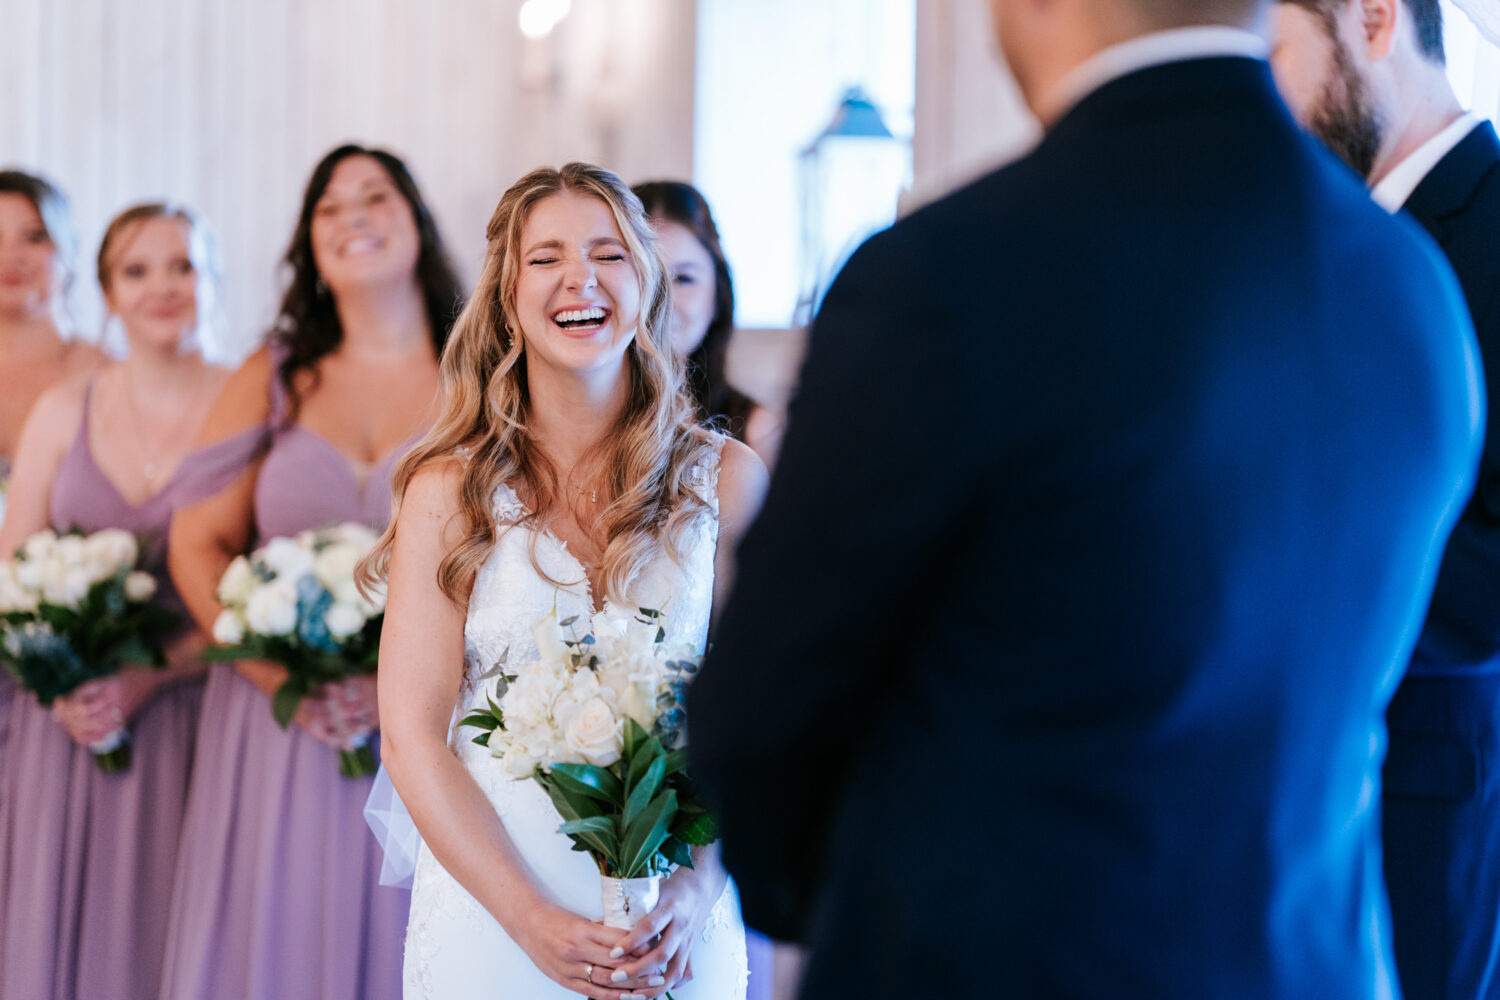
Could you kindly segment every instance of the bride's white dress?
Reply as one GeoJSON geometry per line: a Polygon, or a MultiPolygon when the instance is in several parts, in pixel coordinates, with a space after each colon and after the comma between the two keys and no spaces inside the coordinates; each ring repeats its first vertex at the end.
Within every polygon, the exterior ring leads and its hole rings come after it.
{"type": "MultiPolygon", "coordinates": [[[[424,842],[416,858],[404,968],[405,1000],[561,1000],[580,996],[546,977],[470,894],[447,873],[424,842]]],[[[556,605],[559,618],[591,615],[594,605],[582,566],[552,534],[523,527],[502,529],[495,548],[475,579],[465,627],[465,672],[453,722],[483,702],[485,687],[494,683],[480,678],[504,656],[508,673],[523,668],[538,656],[530,628],[556,605]],[[533,543],[538,564],[555,580],[584,582],[560,588],[540,575],[531,560],[533,543]]],[[[586,854],[570,850],[570,840],[556,830],[561,821],[547,795],[535,781],[509,779],[484,747],[473,744],[474,729],[450,730],[449,743],[496,810],[534,879],[558,905],[596,921],[602,914],[598,870],[586,854]]],[[[642,573],[630,595],[632,605],[661,609],[674,635],[704,643],[712,600],[717,521],[717,449],[711,460],[691,471],[694,487],[713,509],[684,539],[682,566],[663,554],[642,573]]],[[[730,882],[691,953],[694,980],[671,991],[678,1000],[743,1000],[747,984],[745,940],[736,894],[730,882]]],[[[515,521],[525,511],[514,491],[502,485],[492,505],[498,525],[515,521]]]]}

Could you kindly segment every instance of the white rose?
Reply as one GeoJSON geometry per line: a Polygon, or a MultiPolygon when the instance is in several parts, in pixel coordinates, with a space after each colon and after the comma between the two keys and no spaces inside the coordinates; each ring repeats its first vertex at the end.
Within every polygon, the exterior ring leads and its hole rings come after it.
{"type": "Polygon", "coordinates": [[[124,582],[124,589],[127,600],[136,603],[143,603],[150,600],[157,590],[157,582],[151,574],[144,572],[136,571],[128,574],[124,582]]]}
{"type": "Polygon", "coordinates": [[[257,557],[279,578],[293,584],[304,574],[313,571],[315,563],[315,556],[310,550],[292,539],[278,537],[272,539],[257,553],[257,557]]]}
{"type": "Polygon", "coordinates": [[[251,630],[261,635],[278,636],[290,634],[295,629],[297,622],[297,601],[295,583],[279,580],[258,588],[250,597],[246,605],[245,620],[251,630]]]}
{"type": "MultiPolygon", "coordinates": [[[[60,537],[53,549],[53,560],[68,568],[81,568],[89,566],[92,573],[91,551],[84,539],[77,535],[68,534],[60,537]]],[[[95,560],[102,562],[102,555],[95,560]]]]}
{"type": "Polygon", "coordinates": [[[49,559],[34,559],[29,557],[25,560],[18,562],[15,567],[15,577],[18,585],[35,594],[41,590],[44,570],[50,563],[49,559]]]}
{"type": "Polygon", "coordinates": [[[353,547],[360,559],[373,548],[378,540],[378,535],[367,526],[356,522],[346,522],[328,529],[322,533],[323,540],[353,547]]]}
{"type": "Polygon", "coordinates": [[[259,582],[247,558],[242,555],[236,557],[225,570],[218,587],[218,596],[223,603],[243,606],[259,582]]]}
{"type": "Polygon", "coordinates": [[[93,582],[88,573],[82,566],[69,566],[54,563],[47,568],[43,575],[42,586],[42,600],[46,603],[66,608],[75,609],[88,592],[93,582]]]}
{"type": "Polygon", "coordinates": [[[329,632],[333,637],[341,639],[354,635],[363,629],[366,621],[365,616],[354,605],[336,602],[325,612],[325,623],[329,632]]]}
{"type": "Polygon", "coordinates": [[[226,645],[236,645],[243,639],[245,632],[245,622],[241,616],[230,610],[224,609],[216,618],[212,628],[212,635],[216,642],[226,645]]]}
{"type": "MultiPolygon", "coordinates": [[[[107,577],[122,568],[134,567],[139,554],[136,539],[130,532],[117,529],[106,529],[79,540],[84,554],[82,561],[103,571],[98,578],[107,577]]],[[[64,538],[60,545],[65,551],[71,547],[69,538],[64,538]]]]}
{"type": "Polygon", "coordinates": [[[336,543],[324,547],[315,557],[314,571],[320,582],[329,590],[336,593],[342,588],[351,588],[355,569],[363,554],[351,545],[336,543]]]}
{"type": "Polygon", "coordinates": [[[594,698],[583,705],[567,725],[564,732],[565,741],[569,749],[582,756],[588,763],[605,768],[619,760],[622,747],[621,724],[609,707],[602,699],[594,698]]]}
{"type": "Polygon", "coordinates": [[[28,538],[21,548],[27,562],[38,563],[47,561],[51,558],[56,547],[57,537],[51,530],[44,530],[28,538]]]}

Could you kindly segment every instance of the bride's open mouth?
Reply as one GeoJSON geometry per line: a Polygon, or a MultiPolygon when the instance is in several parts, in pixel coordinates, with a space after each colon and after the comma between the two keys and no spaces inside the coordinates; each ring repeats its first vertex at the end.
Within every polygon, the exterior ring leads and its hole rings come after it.
{"type": "Polygon", "coordinates": [[[599,305],[582,308],[560,310],[552,314],[551,318],[554,323],[565,331],[579,333],[586,333],[594,331],[605,325],[613,312],[599,305]]]}

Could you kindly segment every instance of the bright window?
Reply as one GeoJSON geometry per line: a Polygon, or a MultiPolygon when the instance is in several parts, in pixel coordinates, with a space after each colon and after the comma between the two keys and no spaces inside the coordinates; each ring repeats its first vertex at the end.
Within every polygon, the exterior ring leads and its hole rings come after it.
{"type": "MultiPolygon", "coordinates": [[[[1445,40],[1450,78],[1462,103],[1483,117],[1493,119],[1500,117],[1500,47],[1480,32],[1467,14],[1452,0],[1442,0],[1445,23],[1445,40]]],[[[1466,0],[1477,7],[1494,0],[1466,0]]]]}

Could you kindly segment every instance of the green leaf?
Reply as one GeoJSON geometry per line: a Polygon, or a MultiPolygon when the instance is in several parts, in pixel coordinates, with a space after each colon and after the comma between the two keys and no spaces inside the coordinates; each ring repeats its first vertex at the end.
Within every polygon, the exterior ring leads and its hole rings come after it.
{"type": "Polygon", "coordinates": [[[627,715],[622,735],[623,745],[623,756],[628,759],[633,759],[637,747],[646,740],[649,734],[632,718],[627,715]]]}
{"type": "Polygon", "coordinates": [[[472,742],[481,746],[488,747],[492,733],[486,732],[474,737],[472,742]]]}
{"type": "MultiPolygon", "coordinates": [[[[656,796],[664,780],[665,759],[658,753],[646,769],[643,777],[634,786],[626,801],[623,816],[624,829],[628,832],[632,824],[656,796]]],[[[636,761],[649,759],[644,753],[631,762],[633,774],[636,761]]]]}
{"type": "Polygon", "coordinates": [[[295,679],[289,679],[275,691],[272,701],[272,716],[284,730],[295,715],[306,692],[295,679]]]}
{"type": "Polygon", "coordinates": [[[560,763],[552,766],[549,777],[565,790],[579,792],[619,808],[624,804],[624,790],[619,780],[611,773],[603,768],[585,764],[560,763]]]}
{"type": "Polygon", "coordinates": [[[626,827],[620,869],[620,878],[642,877],[651,874],[652,863],[665,840],[669,835],[669,827],[676,811],[676,791],[668,789],[649,803],[634,823],[626,827]]]}
{"type": "MultiPolygon", "coordinates": [[[[627,794],[634,790],[654,763],[661,759],[665,768],[665,751],[660,742],[654,737],[649,737],[642,743],[638,743],[633,754],[628,755],[629,765],[626,774],[626,782],[627,794]]],[[[654,789],[650,796],[656,795],[654,789]]]]}
{"type": "Polygon", "coordinates": [[[666,758],[666,768],[665,775],[668,777],[685,772],[688,764],[688,758],[686,749],[679,749],[669,753],[666,758]]]}
{"type": "Polygon", "coordinates": [[[460,727],[472,727],[487,730],[494,730],[500,725],[499,720],[490,712],[483,710],[476,710],[465,717],[459,722],[460,727]]]}
{"type": "Polygon", "coordinates": [[[679,829],[673,829],[674,835],[692,846],[706,846],[715,842],[719,836],[717,822],[712,814],[706,812],[701,815],[694,817],[691,822],[679,829]]]}
{"type": "Polygon", "coordinates": [[[663,844],[660,850],[663,855],[670,863],[690,869],[694,868],[690,846],[676,836],[670,836],[663,844]]]}
{"type": "Polygon", "coordinates": [[[593,833],[613,838],[616,834],[614,823],[610,817],[604,816],[592,816],[566,821],[559,828],[559,832],[570,835],[586,833],[593,833]]]}

